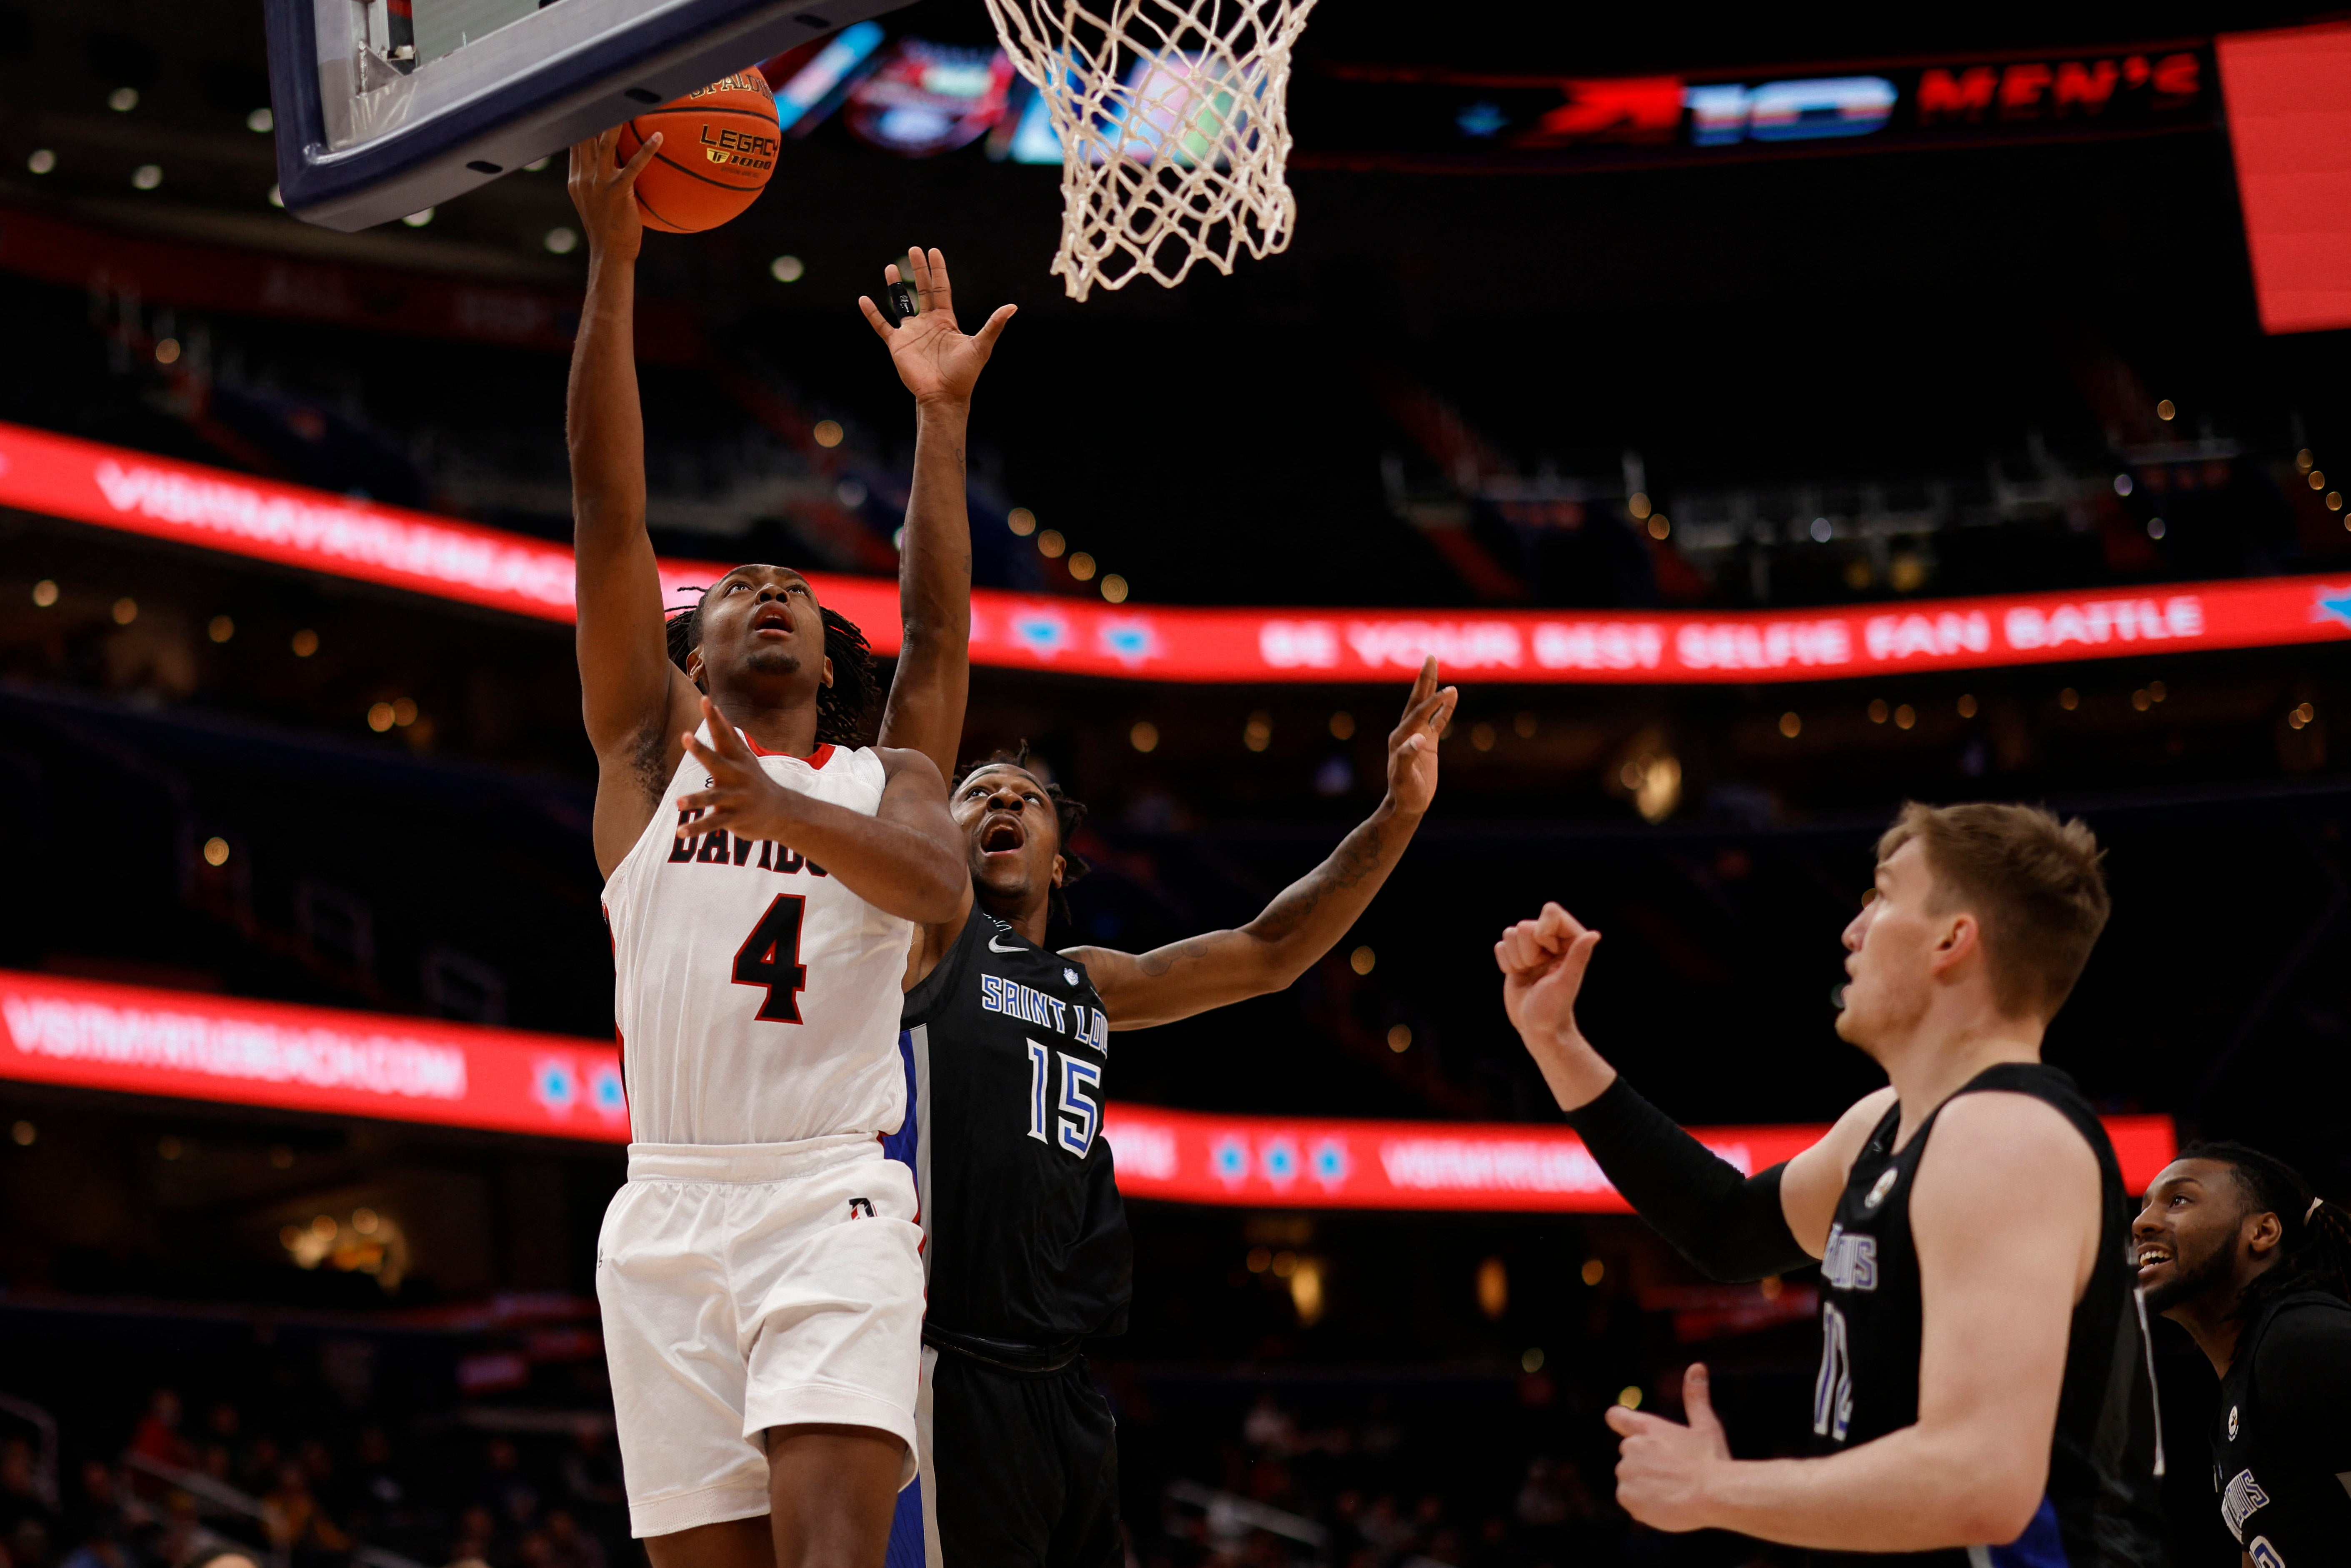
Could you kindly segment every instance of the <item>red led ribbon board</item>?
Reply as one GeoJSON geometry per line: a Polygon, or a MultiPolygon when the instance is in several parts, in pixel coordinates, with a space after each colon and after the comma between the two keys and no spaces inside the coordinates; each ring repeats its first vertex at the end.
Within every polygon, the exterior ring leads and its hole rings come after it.
{"type": "Polygon", "coordinates": [[[617,1051],[577,1039],[438,1022],[0,971],[0,1078],[270,1108],[623,1142],[629,1135],[617,1051]]]}
{"type": "Polygon", "coordinates": [[[2221,36],[2216,46],[2262,325],[2272,334],[2351,327],[2351,25],[2331,25],[2221,36]]]}
{"type": "MultiPolygon", "coordinates": [[[[618,1052],[611,1047],[522,1032],[0,971],[0,1079],[290,1110],[616,1143],[627,1141],[628,1125],[618,1052]]],[[[1122,1191],[1130,1197],[1223,1206],[1623,1213],[1626,1207],[1573,1132],[1552,1127],[1223,1116],[1114,1104],[1104,1114],[1122,1191]]],[[[1722,1158],[1750,1173],[1787,1158],[1823,1135],[1824,1126],[1693,1129],[1722,1158]]],[[[2107,1117],[2126,1181],[2137,1192],[2172,1156],[2176,1144],[2168,1117],[2107,1117]]]]}
{"type": "MultiPolygon", "coordinates": [[[[1123,1195],[1210,1205],[1493,1211],[1629,1212],[1629,1206],[1608,1181],[1576,1135],[1562,1128],[1531,1125],[1461,1124],[1225,1116],[1113,1104],[1105,1120],[1123,1195]]],[[[1770,1126],[1689,1129],[1716,1155],[1750,1175],[1787,1159],[1826,1135],[1826,1126],[1770,1126]]],[[[2177,1147],[2172,1122],[2165,1116],[2104,1117],[2128,1189],[2138,1193],[2172,1158],[2177,1147]]]]}
{"type": "MultiPolygon", "coordinates": [[[[2351,638],[2351,581],[2304,577],[2184,584],[2102,593],[2032,595],[1790,612],[1470,612],[1413,614],[1384,610],[1138,608],[988,590],[974,592],[971,656],[980,665],[1149,680],[1241,683],[1405,680],[1434,653],[1448,675],[1513,683],[1695,683],[1812,680],[2175,652],[2343,641],[2351,638]]],[[[0,423],[0,505],[560,622],[574,618],[573,556],[565,546],[517,535],[0,423]]],[[[865,628],[876,653],[895,654],[900,636],[894,583],[810,573],[820,598],[865,628]]],[[[662,562],[669,601],[682,605],[726,569],[713,563],[662,562]]]]}

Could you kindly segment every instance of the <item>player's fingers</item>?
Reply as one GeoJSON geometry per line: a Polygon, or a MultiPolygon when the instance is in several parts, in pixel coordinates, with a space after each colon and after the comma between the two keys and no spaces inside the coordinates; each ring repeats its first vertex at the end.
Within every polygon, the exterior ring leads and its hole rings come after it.
{"type": "Polygon", "coordinates": [[[1538,970],[1547,966],[1556,955],[1555,950],[1547,946],[1530,922],[1521,922],[1506,934],[1504,940],[1511,955],[1513,967],[1521,971],[1538,970]]]}
{"type": "Polygon", "coordinates": [[[1458,689],[1448,687],[1419,697],[1406,711],[1391,737],[1392,744],[1405,735],[1425,731],[1434,736],[1441,738],[1446,722],[1450,716],[1458,695],[1458,689]]]}
{"type": "Polygon", "coordinates": [[[913,282],[926,308],[930,303],[929,296],[934,291],[935,284],[929,261],[921,245],[910,245],[906,254],[913,282]]]}
{"type": "Polygon", "coordinates": [[[1008,304],[996,310],[976,336],[976,341],[984,353],[991,353],[996,342],[1006,326],[1017,312],[1017,306],[1008,304]]]}
{"type": "Polygon", "coordinates": [[[1694,1362],[1684,1371],[1683,1394],[1686,1419],[1693,1429],[1719,1430],[1720,1423],[1711,1407],[1708,1368],[1701,1362],[1694,1362]]]}
{"type": "Polygon", "coordinates": [[[1458,689],[1447,687],[1437,693],[1437,708],[1426,723],[1432,734],[1441,736],[1458,704],[1458,689]]]}
{"type": "Polygon", "coordinates": [[[1436,710],[1437,700],[1432,697],[1408,708],[1389,737],[1389,744],[1392,750],[1401,744],[1406,738],[1419,733],[1428,728],[1428,720],[1436,710]]]}
{"type": "Polygon", "coordinates": [[[614,182],[615,188],[623,191],[631,191],[643,171],[653,160],[664,141],[663,134],[657,131],[645,140],[634,154],[620,170],[614,182]]]}
{"type": "Polygon", "coordinates": [[[1538,924],[1546,934],[1563,944],[1583,934],[1586,928],[1556,901],[1547,901],[1538,919],[1538,924]]]}
{"type": "Polygon", "coordinates": [[[869,296],[860,296],[857,302],[862,313],[877,334],[886,342],[890,340],[894,329],[882,311],[869,296]]]}
{"type": "Polygon", "coordinates": [[[731,723],[720,712],[710,697],[704,695],[699,700],[699,706],[712,741],[712,749],[729,758],[747,757],[750,754],[741,737],[731,723]]]}
{"type": "Polygon", "coordinates": [[[951,309],[952,291],[943,251],[934,246],[927,253],[925,258],[937,308],[951,309]]]}
{"type": "Polygon", "coordinates": [[[1527,932],[1531,940],[1552,955],[1563,952],[1573,940],[1573,933],[1564,932],[1549,919],[1549,911],[1558,906],[1547,904],[1544,914],[1532,919],[1520,922],[1520,929],[1527,932]]]}
{"type": "Polygon", "coordinates": [[[1605,1412],[1604,1419],[1609,1428],[1621,1437],[1628,1438],[1643,1434],[1658,1423],[1658,1417],[1633,1410],[1621,1405],[1613,1406],[1605,1412]]]}
{"type": "Polygon", "coordinates": [[[1429,696],[1436,689],[1437,678],[1437,662],[1434,654],[1426,657],[1416,678],[1407,704],[1416,705],[1429,696]]]}

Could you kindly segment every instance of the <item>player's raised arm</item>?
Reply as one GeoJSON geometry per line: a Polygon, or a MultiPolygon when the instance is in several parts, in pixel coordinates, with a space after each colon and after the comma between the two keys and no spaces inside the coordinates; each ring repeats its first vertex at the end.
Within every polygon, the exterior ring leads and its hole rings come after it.
{"type": "Polygon", "coordinates": [[[679,743],[708,769],[710,783],[704,790],[680,796],[681,836],[724,828],[741,838],[770,840],[789,846],[884,913],[928,925],[946,920],[965,906],[968,886],[964,840],[947,811],[945,782],[919,752],[878,749],[886,780],[878,809],[872,816],[777,784],[708,698],[700,698],[699,711],[712,739],[707,744],[691,732],[680,735],[679,743]]]}
{"type": "Polygon", "coordinates": [[[1091,947],[1069,950],[1070,956],[1083,962],[1102,1000],[1113,1030],[1130,1030],[1165,1023],[1290,986],[1347,933],[1398,863],[1435,794],[1438,772],[1437,745],[1459,694],[1454,687],[1438,688],[1437,661],[1426,659],[1387,744],[1387,791],[1379,805],[1321,865],[1287,888],[1244,927],[1204,934],[1138,955],[1091,947]]]}
{"type": "MultiPolygon", "coordinates": [[[[2074,1305],[2091,1278],[2100,1235],[2099,1169],[2089,1145],[2048,1103],[2013,1093],[1959,1096],[1944,1109],[1919,1167],[1909,1205],[1923,1296],[1917,1422],[1837,1454],[1806,1459],[1734,1460],[1710,1406],[1704,1366],[1693,1366],[1684,1384],[1688,1426],[1617,1407],[1608,1422],[1624,1438],[1617,1498],[1637,1520],[1664,1531],[1723,1528],[1792,1545],[1872,1552],[1908,1552],[2014,1542],[2043,1507],[2074,1305]]],[[[1831,1407],[1867,1389],[1829,1387],[1831,1407]]]]}
{"type": "Polygon", "coordinates": [[[1504,977],[1504,1007],[1561,1106],[1597,1162],[1638,1213],[1703,1272],[1721,1280],[1749,1280],[1785,1272],[1823,1256],[1838,1194],[1858,1152],[1894,1098],[1891,1087],[1874,1092],[1848,1110],[1823,1139],[1784,1164],[1749,1178],[1715,1155],[1633,1090],[1582,1034],[1573,1012],[1583,978],[1602,936],[1552,902],[1536,917],[1505,929],[1494,950],[1504,977]]]}
{"type": "MultiPolygon", "coordinates": [[[[956,324],[946,260],[939,249],[910,248],[908,262],[918,310],[894,326],[870,297],[860,296],[859,306],[885,345],[917,408],[917,433],[913,478],[901,549],[900,587],[903,641],[877,743],[911,749],[927,755],[945,779],[954,773],[968,695],[971,555],[966,490],[966,446],[973,389],[1015,306],[1000,306],[976,334],[965,335],[956,324]]],[[[888,284],[901,284],[901,270],[894,263],[884,270],[888,284]]]]}
{"type": "Polygon", "coordinates": [[[615,164],[616,130],[575,145],[570,153],[569,192],[590,244],[590,276],[568,389],[567,431],[573,490],[578,656],[587,732],[601,765],[593,838],[600,867],[609,875],[641,834],[679,759],[676,734],[694,722],[695,691],[668,659],[657,563],[644,527],[643,429],[633,358],[633,269],[643,231],[632,185],[661,142],[654,135],[624,167],[615,164]]]}

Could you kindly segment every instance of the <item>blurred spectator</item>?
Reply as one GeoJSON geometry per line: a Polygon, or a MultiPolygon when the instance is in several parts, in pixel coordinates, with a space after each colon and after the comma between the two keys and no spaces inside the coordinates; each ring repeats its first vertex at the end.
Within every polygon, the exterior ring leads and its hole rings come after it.
{"type": "Polygon", "coordinates": [[[257,1435],[238,1458],[235,1467],[235,1480],[245,1490],[257,1494],[266,1490],[278,1471],[282,1454],[276,1440],[266,1435],[257,1435]]]}
{"type": "Polygon", "coordinates": [[[355,1444],[353,1469],[341,1494],[344,1515],[360,1537],[405,1530],[414,1522],[407,1489],[395,1470],[390,1440],[381,1427],[371,1425],[360,1430],[355,1444]]]}
{"type": "Polygon", "coordinates": [[[118,1536],[123,1529],[122,1501],[115,1474],[104,1462],[91,1459],[81,1467],[76,1493],[66,1502],[67,1521],[72,1540],[80,1541],[118,1536]]]}
{"type": "Polygon", "coordinates": [[[19,1521],[30,1518],[49,1525],[55,1522],[55,1511],[43,1493],[35,1448],[29,1440],[14,1437],[0,1444],[0,1542],[4,1542],[19,1521]]]}
{"type": "Polygon", "coordinates": [[[197,1456],[182,1430],[183,1407],[177,1392],[165,1386],[153,1391],[148,1407],[134,1432],[130,1447],[131,1453],[182,1470],[192,1467],[197,1456]]]}
{"type": "Polygon", "coordinates": [[[522,1471],[518,1450],[510,1439],[501,1437],[491,1439],[485,1451],[489,1472],[483,1488],[483,1501],[492,1511],[501,1529],[523,1530],[535,1522],[539,1506],[539,1496],[522,1471]]]}
{"type": "Polygon", "coordinates": [[[497,1526],[495,1517],[488,1508],[476,1504],[465,1509],[459,1519],[457,1536],[449,1554],[454,1561],[474,1561],[486,1565],[496,1555],[497,1526]]]}
{"type": "Polygon", "coordinates": [[[567,1511],[557,1509],[548,1514],[544,1535],[547,1542],[545,1568],[605,1568],[607,1557],[601,1543],[581,1527],[574,1516],[567,1511]]]}
{"type": "Polygon", "coordinates": [[[297,1568],[327,1563],[348,1553],[352,1543],[332,1522],[311,1491],[308,1476],[301,1464],[289,1462],[279,1465],[276,1485],[262,1500],[262,1522],[271,1548],[290,1557],[297,1568]]]}
{"type": "Polygon", "coordinates": [[[11,1568],[48,1568],[51,1532],[49,1526],[40,1518],[28,1516],[19,1519],[9,1531],[6,1541],[6,1553],[11,1568]]]}
{"type": "Polygon", "coordinates": [[[578,1504],[601,1508],[624,1507],[625,1494],[619,1460],[608,1428],[603,1423],[583,1420],[575,1428],[572,1447],[563,1461],[562,1473],[569,1497],[578,1504]]]}

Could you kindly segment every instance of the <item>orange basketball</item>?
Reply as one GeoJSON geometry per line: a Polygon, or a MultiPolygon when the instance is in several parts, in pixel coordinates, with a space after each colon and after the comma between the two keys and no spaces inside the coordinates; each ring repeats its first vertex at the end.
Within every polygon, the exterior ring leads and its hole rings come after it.
{"type": "Polygon", "coordinates": [[[663,136],[663,145],[637,179],[635,193],[646,226],[669,233],[696,233],[718,227],[745,211],[766,186],[773,171],[780,142],[778,117],[772,91],[756,70],[745,70],[632,118],[622,129],[616,151],[625,163],[655,131],[663,136]]]}

